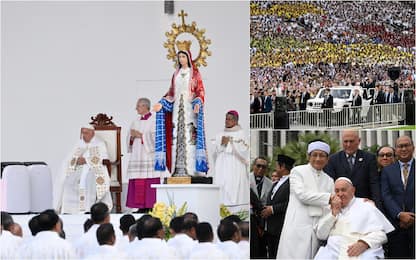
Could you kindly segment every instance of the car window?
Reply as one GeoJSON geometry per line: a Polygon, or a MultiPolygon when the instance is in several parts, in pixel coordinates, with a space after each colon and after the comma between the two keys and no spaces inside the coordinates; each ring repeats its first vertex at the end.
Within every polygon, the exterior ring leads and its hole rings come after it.
{"type": "MultiPolygon", "coordinates": [[[[332,88],[331,91],[331,95],[335,98],[343,99],[347,99],[349,98],[351,93],[351,89],[336,89],[332,88]]],[[[322,98],[324,97],[324,91],[320,91],[319,97],[322,98]]]]}

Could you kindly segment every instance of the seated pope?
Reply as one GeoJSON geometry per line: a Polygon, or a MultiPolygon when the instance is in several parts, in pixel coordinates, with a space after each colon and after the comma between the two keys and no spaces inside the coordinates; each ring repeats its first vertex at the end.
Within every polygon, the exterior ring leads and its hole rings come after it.
{"type": "Polygon", "coordinates": [[[384,258],[384,253],[382,245],[387,242],[387,236],[386,234],[394,230],[393,226],[371,201],[361,198],[354,197],[355,189],[350,179],[343,177],[339,177],[335,182],[335,189],[336,199],[332,200],[330,208],[327,209],[327,213],[322,216],[318,222],[316,230],[317,237],[322,240],[327,240],[326,246],[320,248],[314,259],[345,259],[350,258],[371,259],[384,258]]]}
{"type": "Polygon", "coordinates": [[[110,179],[108,171],[105,165],[103,165],[103,160],[108,159],[107,149],[104,142],[95,136],[95,131],[93,127],[89,125],[81,128],[81,138],[70,154],[68,161],[65,162],[64,173],[61,177],[57,189],[57,201],[55,207],[59,212],[72,214],[81,213],[89,210],[94,203],[101,202],[105,203],[111,211],[112,205],[112,200],[110,192],[110,179]]]}

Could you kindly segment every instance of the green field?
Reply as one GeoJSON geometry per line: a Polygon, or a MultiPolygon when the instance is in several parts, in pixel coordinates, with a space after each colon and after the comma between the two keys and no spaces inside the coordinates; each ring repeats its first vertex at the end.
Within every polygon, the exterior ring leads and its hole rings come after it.
{"type": "Polygon", "coordinates": [[[407,125],[405,126],[399,127],[389,128],[386,130],[416,130],[416,126],[414,125],[407,125]]]}

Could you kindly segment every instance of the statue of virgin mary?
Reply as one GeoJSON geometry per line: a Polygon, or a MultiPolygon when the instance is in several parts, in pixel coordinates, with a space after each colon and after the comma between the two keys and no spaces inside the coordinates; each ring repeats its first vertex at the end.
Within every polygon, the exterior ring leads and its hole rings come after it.
{"type": "Polygon", "coordinates": [[[156,112],[155,170],[160,171],[165,171],[167,167],[172,176],[182,176],[197,175],[208,171],[207,153],[206,148],[204,118],[204,88],[200,72],[193,62],[190,50],[190,41],[177,42],[178,51],[177,54],[177,66],[171,80],[171,84],[169,90],[154,108],[156,112]]]}

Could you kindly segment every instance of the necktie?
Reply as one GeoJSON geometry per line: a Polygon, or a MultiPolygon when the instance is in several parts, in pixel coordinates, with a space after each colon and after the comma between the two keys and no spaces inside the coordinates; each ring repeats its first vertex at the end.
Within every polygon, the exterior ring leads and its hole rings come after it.
{"type": "Polygon", "coordinates": [[[354,166],[354,160],[353,162],[354,156],[353,155],[349,155],[347,159],[351,172],[354,166]]]}
{"type": "Polygon", "coordinates": [[[390,94],[389,93],[387,94],[386,103],[390,103],[390,94]]]}
{"type": "Polygon", "coordinates": [[[406,189],[408,178],[409,173],[408,168],[408,163],[405,163],[403,166],[403,173],[404,181],[403,185],[404,183],[404,188],[406,189]]]}

